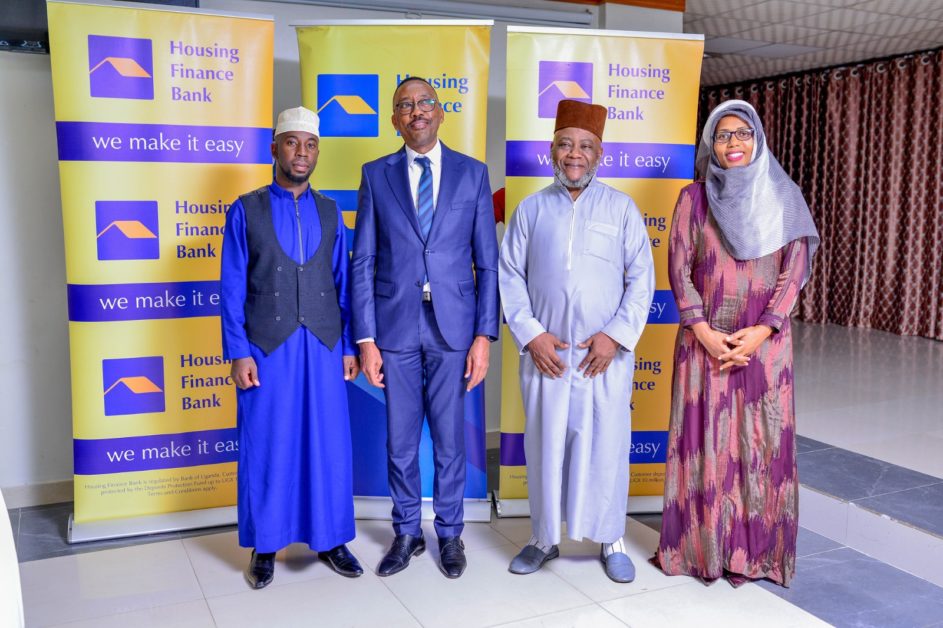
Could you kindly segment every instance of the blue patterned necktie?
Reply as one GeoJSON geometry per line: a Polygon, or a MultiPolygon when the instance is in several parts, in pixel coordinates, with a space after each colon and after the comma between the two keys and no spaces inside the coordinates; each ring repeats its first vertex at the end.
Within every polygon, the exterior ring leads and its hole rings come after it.
{"type": "Polygon", "coordinates": [[[423,239],[427,240],[432,223],[434,210],[433,193],[433,180],[431,169],[431,163],[429,158],[420,156],[415,158],[415,163],[419,164],[423,169],[418,183],[417,204],[418,221],[423,239]]]}

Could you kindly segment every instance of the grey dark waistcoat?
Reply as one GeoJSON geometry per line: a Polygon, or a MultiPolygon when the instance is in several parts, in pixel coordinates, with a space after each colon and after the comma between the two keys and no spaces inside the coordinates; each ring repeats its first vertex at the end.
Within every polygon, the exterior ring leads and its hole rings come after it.
{"type": "Polygon", "coordinates": [[[314,193],[322,234],[318,249],[304,264],[300,265],[285,253],[278,239],[273,226],[270,193],[267,186],[239,197],[245,209],[247,246],[249,255],[245,312],[247,337],[268,355],[275,350],[302,324],[329,349],[333,349],[342,334],[341,315],[332,272],[333,237],[337,228],[336,203],[332,200],[314,193]]]}

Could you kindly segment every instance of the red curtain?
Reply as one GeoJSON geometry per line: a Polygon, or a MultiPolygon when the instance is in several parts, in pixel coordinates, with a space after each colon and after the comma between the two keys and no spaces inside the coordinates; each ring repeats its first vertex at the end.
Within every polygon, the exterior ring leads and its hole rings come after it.
{"type": "Polygon", "coordinates": [[[943,97],[943,49],[891,59],[718,87],[702,89],[699,114],[702,125],[712,107],[732,97],[748,101],[757,109],[764,123],[770,149],[802,189],[809,204],[822,239],[811,278],[798,303],[796,316],[802,320],[873,328],[904,335],[918,335],[943,341],[943,97]]]}

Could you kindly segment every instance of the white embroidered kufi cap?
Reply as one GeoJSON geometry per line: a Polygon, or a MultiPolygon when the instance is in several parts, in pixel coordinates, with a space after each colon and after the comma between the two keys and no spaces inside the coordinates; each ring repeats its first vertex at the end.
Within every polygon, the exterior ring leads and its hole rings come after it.
{"type": "Polygon", "coordinates": [[[278,116],[275,131],[275,136],[292,131],[300,131],[310,133],[319,137],[319,117],[315,112],[303,107],[297,107],[282,111],[278,116]]]}

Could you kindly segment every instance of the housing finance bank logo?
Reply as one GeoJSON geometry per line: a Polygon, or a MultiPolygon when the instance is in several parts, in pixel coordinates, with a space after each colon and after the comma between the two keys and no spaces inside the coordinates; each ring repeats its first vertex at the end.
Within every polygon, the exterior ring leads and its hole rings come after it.
{"type": "Polygon", "coordinates": [[[159,356],[130,358],[104,359],[102,365],[105,415],[109,416],[161,412],[165,411],[163,358],[159,356]]]}
{"type": "Polygon", "coordinates": [[[538,118],[555,118],[558,102],[564,99],[570,99],[588,103],[592,102],[593,84],[593,64],[586,62],[564,62],[540,61],[538,79],[538,118]]]}
{"type": "Polygon", "coordinates": [[[152,42],[148,39],[88,35],[88,46],[90,91],[92,97],[154,100],[152,42]]]}
{"type": "Polygon", "coordinates": [[[98,260],[138,260],[159,258],[159,234],[158,205],[156,201],[96,201],[95,206],[98,260]]]}
{"type": "Polygon", "coordinates": [[[379,129],[378,105],[379,101],[379,75],[322,74],[317,77],[317,110],[320,120],[320,137],[377,137],[379,129]]]}

